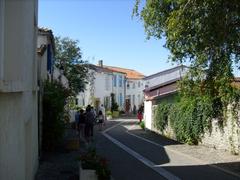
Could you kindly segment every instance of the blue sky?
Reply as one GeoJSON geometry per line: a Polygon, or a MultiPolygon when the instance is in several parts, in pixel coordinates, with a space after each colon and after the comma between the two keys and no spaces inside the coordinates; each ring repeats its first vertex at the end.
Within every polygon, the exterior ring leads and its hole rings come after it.
{"type": "Polygon", "coordinates": [[[167,62],[169,53],[167,49],[163,48],[164,40],[154,40],[156,39],[146,40],[146,38],[142,22],[135,18],[132,19],[131,15],[135,0],[39,0],[39,26],[53,29],[54,35],[67,36],[74,39],[78,39],[83,53],[83,58],[96,65],[99,59],[102,59],[106,65],[118,66],[137,70],[146,75],[152,74],[173,66],[172,64],[167,62]]]}

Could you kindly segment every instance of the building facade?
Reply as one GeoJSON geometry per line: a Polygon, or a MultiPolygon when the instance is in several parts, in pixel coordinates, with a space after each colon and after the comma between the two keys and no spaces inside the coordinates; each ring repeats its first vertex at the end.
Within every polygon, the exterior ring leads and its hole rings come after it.
{"type": "Polygon", "coordinates": [[[0,179],[9,180],[33,180],[38,167],[38,113],[37,88],[37,58],[36,52],[38,12],[37,9],[38,4],[37,0],[17,1],[1,0],[0,3],[0,145],[0,179]]]}
{"type": "Polygon", "coordinates": [[[173,68],[165,70],[155,74],[148,76],[144,78],[145,83],[144,96],[144,116],[146,128],[151,129],[153,128],[153,106],[157,104],[164,99],[166,101],[173,101],[176,94],[178,90],[177,83],[177,81],[181,80],[186,74],[188,70],[189,69],[185,66],[178,66],[173,68]]]}
{"type": "Polygon", "coordinates": [[[125,102],[124,111],[128,112],[126,113],[133,112],[135,108],[135,110],[138,110],[141,105],[143,105],[144,100],[144,96],[143,92],[145,85],[143,79],[145,77],[143,74],[132,69],[123,68],[110,66],[104,66],[107,68],[113,71],[121,72],[126,74],[125,85],[125,102]]]}

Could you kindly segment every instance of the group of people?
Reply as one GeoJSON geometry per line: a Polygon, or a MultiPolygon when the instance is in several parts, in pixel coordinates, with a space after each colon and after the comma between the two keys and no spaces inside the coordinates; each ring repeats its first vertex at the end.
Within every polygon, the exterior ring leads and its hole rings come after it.
{"type": "Polygon", "coordinates": [[[103,105],[102,104],[97,113],[93,106],[88,105],[85,111],[82,109],[78,110],[75,115],[75,119],[76,129],[80,137],[80,138],[84,138],[89,142],[93,137],[94,129],[94,125],[97,124],[98,124],[99,128],[99,130],[102,130],[102,127],[105,121],[105,109],[103,105]]]}

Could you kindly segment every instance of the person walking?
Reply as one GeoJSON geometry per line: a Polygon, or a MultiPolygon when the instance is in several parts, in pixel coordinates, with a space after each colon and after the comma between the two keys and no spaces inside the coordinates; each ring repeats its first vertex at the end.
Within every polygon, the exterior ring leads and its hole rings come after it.
{"type": "Polygon", "coordinates": [[[137,117],[139,121],[139,123],[141,123],[143,118],[143,112],[141,108],[138,110],[138,112],[137,117]]]}
{"type": "Polygon", "coordinates": [[[93,131],[95,120],[94,114],[91,109],[92,109],[90,105],[88,105],[87,109],[86,107],[85,126],[85,137],[88,143],[90,140],[90,138],[93,138],[93,131]]]}
{"type": "Polygon", "coordinates": [[[99,131],[101,131],[103,126],[104,120],[104,116],[101,110],[100,110],[98,114],[98,127],[99,131]]]}
{"type": "Polygon", "coordinates": [[[103,124],[105,124],[106,117],[106,113],[105,108],[103,104],[101,104],[100,110],[99,113],[101,110],[103,117],[103,121],[104,119],[103,124]]]}

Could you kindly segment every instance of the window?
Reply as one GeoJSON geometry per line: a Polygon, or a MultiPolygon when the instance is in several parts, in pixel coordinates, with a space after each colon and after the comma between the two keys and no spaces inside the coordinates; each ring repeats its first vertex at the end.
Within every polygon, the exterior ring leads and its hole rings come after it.
{"type": "Polygon", "coordinates": [[[133,89],[135,89],[136,85],[134,81],[133,84],[133,89]]]}
{"type": "Polygon", "coordinates": [[[117,83],[117,76],[115,74],[113,77],[113,86],[116,87],[117,83]]]}
{"type": "Polygon", "coordinates": [[[121,107],[123,104],[123,97],[121,92],[119,95],[119,103],[121,107]]]}
{"type": "Polygon", "coordinates": [[[138,94],[138,105],[142,104],[141,103],[140,94],[138,94]]]}
{"type": "Polygon", "coordinates": [[[105,90],[109,91],[110,89],[110,80],[109,75],[106,75],[105,78],[105,90]]]}
{"type": "Polygon", "coordinates": [[[123,81],[123,79],[121,75],[119,75],[119,87],[122,87],[123,81]]]}
{"type": "Polygon", "coordinates": [[[134,106],[135,104],[135,95],[132,95],[132,100],[134,106]]]}
{"type": "Polygon", "coordinates": [[[138,82],[138,87],[140,87],[141,86],[141,82],[139,80],[138,82]]]}

